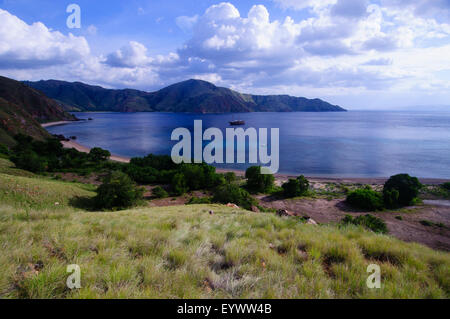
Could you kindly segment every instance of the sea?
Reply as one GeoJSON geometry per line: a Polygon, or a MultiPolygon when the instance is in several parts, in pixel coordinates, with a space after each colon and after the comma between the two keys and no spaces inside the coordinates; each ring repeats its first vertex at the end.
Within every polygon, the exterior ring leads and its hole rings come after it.
{"type": "MultiPolygon", "coordinates": [[[[350,112],[298,113],[260,113],[214,114],[148,113],[73,113],[83,121],[47,128],[51,133],[77,137],[77,142],[89,147],[101,147],[116,155],[131,157],[141,157],[149,154],[170,155],[173,147],[177,142],[171,140],[172,131],[177,128],[185,128],[193,133],[195,120],[202,120],[203,130],[213,127],[222,130],[224,138],[230,121],[243,120],[247,124],[242,128],[268,128],[270,141],[270,129],[279,128],[279,173],[323,177],[388,177],[395,174],[404,173],[424,178],[450,178],[450,112],[389,111],[348,111],[350,112]]],[[[244,170],[254,164],[214,164],[221,168],[244,170]]],[[[262,147],[267,147],[270,155],[271,145],[258,145],[262,147]]],[[[205,140],[202,145],[209,144],[205,140]]],[[[222,145],[226,148],[226,140],[222,145]]]]}

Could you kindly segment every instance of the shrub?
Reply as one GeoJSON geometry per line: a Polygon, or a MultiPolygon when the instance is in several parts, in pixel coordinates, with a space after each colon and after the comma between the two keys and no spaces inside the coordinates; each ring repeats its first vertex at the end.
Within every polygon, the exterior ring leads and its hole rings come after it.
{"type": "Polygon", "coordinates": [[[136,186],[129,176],[122,172],[118,171],[113,171],[104,178],[103,184],[98,187],[97,191],[97,195],[95,198],[95,202],[98,209],[123,209],[131,207],[137,204],[143,197],[143,189],[136,187],[136,186]]]}
{"type": "Polygon", "coordinates": [[[222,184],[225,183],[224,177],[216,173],[216,169],[212,166],[203,163],[201,164],[183,164],[179,169],[184,176],[187,187],[191,190],[210,189],[222,184]]]}
{"type": "Polygon", "coordinates": [[[96,148],[92,148],[89,153],[90,159],[95,162],[100,162],[108,160],[108,159],[111,155],[111,153],[109,151],[101,149],[102,148],[94,147],[96,148]]]}
{"type": "Polygon", "coordinates": [[[364,188],[353,191],[348,194],[346,199],[347,203],[354,207],[371,211],[380,210],[383,208],[383,199],[381,194],[373,190],[369,187],[364,188]]]}
{"type": "Polygon", "coordinates": [[[151,167],[142,167],[131,164],[124,166],[124,172],[132,178],[135,182],[143,184],[152,184],[160,182],[160,175],[159,171],[151,167]]]}
{"type": "Polygon", "coordinates": [[[232,183],[232,182],[236,181],[236,174],[233,172],[228,172],[224,174],[225,181],[228,183],[232,183]]]}
{"type": "Polygon", "coordinates": [[[47,161],[43,158],[38,155],[33,151],[28,149],[29,150],[24,150],[19,153],[14,154],[11,158],[11,160],[15,165],[18,168],[32,172],[36,173],[40,173],[45,171],[47,167],[47,161]]]}
{"type": "Polygon", "coordinates": [[[158,186],[152,190],[153,197],[154,196],[156,198],[167,198],[169,195],[162,187],[158,186]]]}
{"type": "Polygon", "coordinates": [[[247,187],[250,191],[264,193],[270,192],[273,188],[274,184],[274,176],[271,174],[261,174],[261,166],[254,166],[247,169],[245,176],[247,179],[247,187]]]}
{"type": "Polygon", "coordinates": [[[441,188],[448,190],[449,192],[450,190],[450,182],[448,182],[443,184],[442,183],[441,188]]]}
{"type": "Polygon", "coordinates": [[[365,214],[367,215],[362,215],[355,218],[349,215],[347,215],[343,218],[341,222],[344,224],[348,224],[359,225],[363,226],[377,233],[381,233],[385,234],[389,232],[386,225],[384,221],[381,219],[369,214],[365,214]]]}
{"type": "Polygon", "coordinates": [[[411,204],[413,200],[419,195],[419,191],[422,187],[422,185],[416,177],[412,177],[407,174],[400,174],[391,177],[385,184],[384,187],[383,192],[385,204],[388,207],[393,208],[407,206],[411,204]],[[398,199],[397,195],[396,190],[398,193],[398,199]]]}
{"type": "Polygon", "coordinates": [[[214,195],[212,200],[213,202],[225,204],[232,203],[237,205],[250,211],[253,206],[257,204],[255,199],[245,190],[233,184],[227,184],[218,187],[214,192],[214,195]]]}
{"type": "Polygon", "coordinates": [[[178,173],[173,176],[171,184],[172,192],[176,195],[182,195],[188,191],[189,189],[187,185],[185,176],[181,173],[178,173]]]}
{"type": "Polygon", "coordinates": [[[430,227],[434,225],[434,223],[427,220],[422,220],[421,219],[420,224],[422,224],[423,226],[430,227]]]}
{"type": "Polygon", "coordinates": [[[291,179],[286,183],[282,185],[284,197],[290,198],[305,195],[309,188],[309,182],[303,175],[295,179],[291,179]]]}
{"type": "Polygon", "coordinates": [[[10,153],[10,152],[9,148],[2,144],[0,144],[0,154],[7,155],[11,154],[10,153]]]}

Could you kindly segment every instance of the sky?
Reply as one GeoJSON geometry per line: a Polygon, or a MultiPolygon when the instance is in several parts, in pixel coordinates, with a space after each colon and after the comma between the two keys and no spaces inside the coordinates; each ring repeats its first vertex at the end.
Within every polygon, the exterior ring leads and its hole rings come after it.
{"type": "Polygon", "coordinates": [[[450,105],[450,0],[243,0],[226,2],[203,0],[190,1],[164,0],[93,1],[89,0],[0,0],[0,75],[20,80],[56,79],[70,81],[78,81],[110,88],[131,88],[153,91],[174,83],[192,78],[204,80],[245,93],[260,94],[286,94],[311,98],[321,98],[349,109],[385,109],[400,110],[417,107],[450,105]],[[67,20],[73,12],[66,12],[69,4],[77,4],[81,10],[80,28],[70,28],[67,20]]]}

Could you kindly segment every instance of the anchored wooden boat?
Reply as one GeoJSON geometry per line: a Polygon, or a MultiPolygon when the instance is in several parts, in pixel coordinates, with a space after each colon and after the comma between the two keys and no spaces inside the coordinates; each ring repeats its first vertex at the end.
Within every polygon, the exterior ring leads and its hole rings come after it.
{"type": "Polygon", "coordinates": [[[235,121],[231,121],[228,123],[232,126],[238,126],[245,125],[245,121],[241,120],[237,120],[235,121]]]}

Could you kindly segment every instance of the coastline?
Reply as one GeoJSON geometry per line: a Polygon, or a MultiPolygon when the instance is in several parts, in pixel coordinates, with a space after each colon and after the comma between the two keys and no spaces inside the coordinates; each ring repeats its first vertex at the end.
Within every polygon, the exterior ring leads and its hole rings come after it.
{"type": "MultiPolygon", "coordinates": [[[[61,141],[64,147],[69,149],[72,148],[78,150],[79,152],[88,153],[90,152],[91,148],[85,146],[76,142],[72,141],[61,141]]],[[[124,163],[130,163],[131,159],[132,158],[112,154],[109,159],[112,161],[124,163]]]]}
{"type": "Polygon", "coordinates": [[[40,125],[44,128],[48,128],[49,127],[62,125],[69,124],[76,122],[79,122],[77,121],[56,121],[58,122],[54,122],[44,123],[40,125]]]}
{"type": "MultiPolygon", "coordinates": [[[[332,183],[361,184],[383,185],[389,178],[387,177],[337,177],[315,176],[304,176],[313,182],[332,183]]],[[[74,141],[61,141],[65,149],[66,148],[73,148],[81,152],[88,153],[90,152],[91,148],[74,141]]],[[[438,185],[450,181],[450,179],[430,178],[418,178],[422,184],[433,185],[438,185]]],[[[216,168],[217,173],[225,173],[232,172],[239,176],[245,176],[245,170],[232,169],[216,168]]],[[[129,157],[112,154],[109,160],[124,163],[129,163],[132,159],[129,157]]],[[[281,181],[286,181],[290,178],[296,178],[298,175],[278,173],[273,175],[279,183],[281,181]]],[[[42,124],[43,128],[60,125],[70,124],[77,121],[59,121],[57,122],[53,122],[42,124]]]]}

